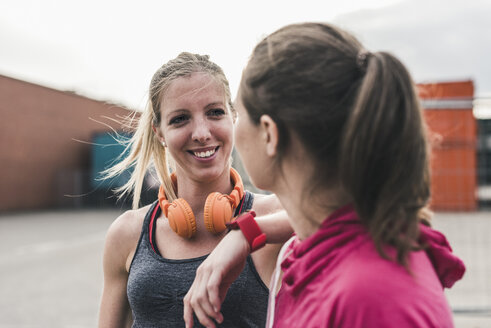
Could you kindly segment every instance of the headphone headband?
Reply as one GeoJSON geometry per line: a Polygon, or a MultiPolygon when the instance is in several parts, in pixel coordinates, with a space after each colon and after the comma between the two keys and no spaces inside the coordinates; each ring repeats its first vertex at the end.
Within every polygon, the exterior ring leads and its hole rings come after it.
{"type": "Polygon", "coordinates": [[[242,180],[240,176],[236,170],[232,168],[231,169],[230,171],[231,179],[234,185],[234,189],[231,193],[230,196],[233,200],[233,204],[235,208],[237,207],[244,196],[244,189],[242,180]]]}

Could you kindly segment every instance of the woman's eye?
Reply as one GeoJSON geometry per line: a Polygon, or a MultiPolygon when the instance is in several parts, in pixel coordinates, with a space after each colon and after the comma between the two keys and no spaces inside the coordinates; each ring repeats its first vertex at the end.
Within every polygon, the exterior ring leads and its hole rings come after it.
{"type": "Polygon", "coordinates": [[[175,117],[174,117],[169,121],[169,125],[170,125],[180,124],[184,122],[189,118],[185,115],[179,115],[175,117]]]}
{"type": "Polygon", "coordinates": [[[225,110],[221,109],[213,109],[208,112],[209,117],[210,116],[218,117],[224,115],[225,115],[225,110]]]}

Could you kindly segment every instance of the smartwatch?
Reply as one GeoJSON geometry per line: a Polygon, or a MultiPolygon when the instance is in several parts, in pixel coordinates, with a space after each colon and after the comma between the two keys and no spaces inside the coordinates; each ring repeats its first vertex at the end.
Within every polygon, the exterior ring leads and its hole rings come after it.
{"type": "Polygon", "coordinates": [[[254,211],[250,211],[241,215],[234,220],[227,224],[228,230],[236,230],[240,229],[247,240],[251,249],[251,253],[263,247],[266,243],[266,236],[261,230],[254,218],[256,215],[254,211]]]}

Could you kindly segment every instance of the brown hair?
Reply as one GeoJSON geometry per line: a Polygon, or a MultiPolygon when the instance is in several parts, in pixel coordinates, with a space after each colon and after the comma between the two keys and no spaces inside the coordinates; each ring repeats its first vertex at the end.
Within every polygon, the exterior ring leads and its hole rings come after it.
{"type": "Polygon", "coordinates": [[[121,140],[120,142],[125,143],[129,155],[117,164],[105,171],[105,178],[110,178],[120,174],[130,167],[135,167],[128,182],[116,190],[121,196],[133,192],[132,208],[138,208],[145,174],[152,164],[155,166],[159,180],[164,186],[168,199],[171,201],[177,198],[174,191],[170,177],[166,150],[156,137],[152,127],[160,125],[161,121],[160,107],[164,94],[173,81],[181,77],[187,77],[194,73],[206,73],[213,77],[223,86],[227,104],[234,116],[236,115],[232,105],[229,84],[222,69],[216,64],[209,60],[209,56],[182,52],[176,58],[171,60],[158,69],[151,81],[149,89],[149,100],[145,110],[140,116],[136,130],[132,137],[127,141],[121,140]]]}
{"type": "Polygon", "coordinates": [[[418,243],[418,213],[427,203],[429,196],[429,182],[428,149],[424,122],[413,82],[405,67],[393,56],[384,52],[370,53],[350,34],[332,25],[316,23],[305,23],[286,26],[263,39],[256,47],[244,72],[240,87],[241,99],[253,122],[258,123],[261,115],[266,114],[272,117],[278,127],[280,138],[278,149],[279,157],[283,157],[288,147],[291,133],[298,137],[315,162],[317,186],[337,181],[349,195],[360,218],[370,233],[380,254],[387,258],[382,245],[389,244],[397,248],[397,262],[406,265],[407,255],[418,243]]]}

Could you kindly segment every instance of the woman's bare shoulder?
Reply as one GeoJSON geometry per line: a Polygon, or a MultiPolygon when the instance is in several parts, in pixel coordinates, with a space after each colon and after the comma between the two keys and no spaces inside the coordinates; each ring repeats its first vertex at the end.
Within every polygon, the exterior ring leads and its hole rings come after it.
{"type": "Polygon", "coordinates": [[[115,219],[109,228],[106,238],[106,244],[112,244],[124,254],[128,254],[135,248],[140,236],[144,219],[150,207],[150,205],[134,210],[128,210],[115,219]]]}
{"type": "Polygon", "coordinates": [[[150,205],[134,210],[128,210],[123,213],[118,217],[114,221],[109,228],[110,232],[113,231],[117,234],[122,234],[126,236],[133,234],[136,232],[140,232],[145,216],[151,206],[150,205]]]}

